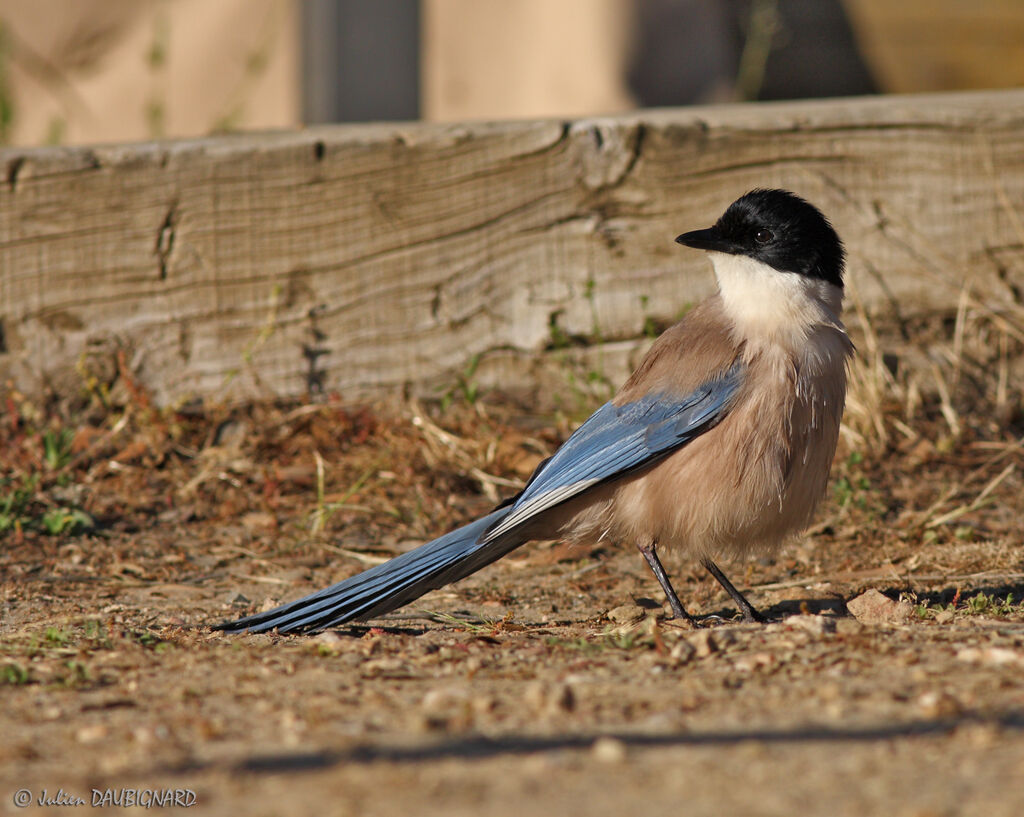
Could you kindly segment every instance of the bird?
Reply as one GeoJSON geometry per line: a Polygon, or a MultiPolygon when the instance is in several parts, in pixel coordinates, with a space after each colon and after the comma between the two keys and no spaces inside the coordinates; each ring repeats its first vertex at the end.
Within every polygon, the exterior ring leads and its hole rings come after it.
{"type": "Polygon", "coordinates": [[[531,540],[562,540],[576,544],[607,542],[636,546],[660,585],[675,618],[685,626],[701,625],[683,606],[661,562],[658,548],[668,548],[697,560],[728,591],[746,622],[765,620],[714,562],[721,557],[739,559],[767,553],[806,527],[825,492],[838,439],[853,345],[841,320],[846,252],[827,216],[803,198],[786,190],[758,188],[741,195],[709,228],[679,234],[677,243],[708,253],[717,280],[718,290],[660,335],[612,399],[599,408],[533,473],[522,490],[482,517],[381,564],[291,603],[214,626],[227,632],[313,633],[348,622],[374,619],[410,603],[427,592],[466,577],[531,540]]]}

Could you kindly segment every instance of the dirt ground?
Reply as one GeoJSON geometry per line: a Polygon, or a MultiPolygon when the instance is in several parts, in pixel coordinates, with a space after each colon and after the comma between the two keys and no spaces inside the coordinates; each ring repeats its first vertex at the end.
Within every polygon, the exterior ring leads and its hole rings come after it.
{"type": "MultiPolygon", "coordinates": [[[[770,559],[722,566],[771,620],[766,626],[739,622],[725,593],[693,563],[666,557],[681,598],[706,624],[693,631],[666,620],[660,592],[635,549],[535,543],[385,619],[312,637],[224,636],[207,625],[309,592],[413,546],[482,512],[518,486],[585,414],[585,405],[537,415],[500,397],[462,389],[452,405],[352,407],[341,402],[155,408],[123,369],[109,388],[93,382],[76,399],[37,405],[8,388],[0,422],[0,575],[3,585],[0,655],[0,803],[4,813],[61,813],[135,795],[144,806],[169,789],[200,814],[454,815],[684,813],[691,815],[1019,815],[1024,807],[1024,453],[1019,393],[1005,387],[1000,361],[971,357],[961,346],[957,373],[931,395],[898,370],[888,379],[869,359],[859,364],[831,490],[812,531],[770,559]]],[[[1005,363],[1015,344],[989,345],[1005,363]]]]}

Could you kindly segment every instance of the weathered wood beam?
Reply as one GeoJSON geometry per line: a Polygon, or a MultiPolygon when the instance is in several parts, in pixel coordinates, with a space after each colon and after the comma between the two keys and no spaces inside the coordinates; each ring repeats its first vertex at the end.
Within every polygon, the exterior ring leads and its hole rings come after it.
{"type": "Polygon", "coordinates": [[[1024,90],[646,111],[621,117],[574,121],[344,126],[177,142],[0,150],[0,379],[30,393],[81,388],[83,367],[102,374],[121,348],[135,375],[162,403],[199,395],[227,399],[325,389],[355,400],[409,389],[429,393],[454,382],[470,360],[481,361],[474,378],[536,389],[547,362],[583,356],[593,376],[617,380],[643,343],[646,329],[663,325],[714,287],[707,260],[672,243],[679,231],[707,225],[735,196],[755,186],[782,186],[806,196],[830,215],[850,250],[850,290],[871,310],[923,311],[954,308],[964,287],[997,310],[1024,292],[1024,90]]]}

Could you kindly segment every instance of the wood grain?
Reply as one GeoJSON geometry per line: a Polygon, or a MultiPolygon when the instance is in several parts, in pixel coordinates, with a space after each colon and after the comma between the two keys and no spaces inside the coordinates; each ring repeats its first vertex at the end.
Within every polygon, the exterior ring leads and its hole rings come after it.
{"type": "Polygon", "coordinates": [[[755,186],[782,186],[804,195],[829,214],[850,250],[850,290],[871,310],[897,310],[904,315],[955,308],[964,286],[995,310],[1011,304],[1024,286],[1024,91],[660,110],[607,119],[432,125],[374,125],[87,148],[7,149],[0,156],[0,380],[30,393],[79,389],[86,373],[110,378],[116,350],[123,350],[135,376],[163,403],[204,395],[224,400],[331,390],[350,400],[377,397],[402,389],[433,395],[453,386],[472,360],[479,382],[545,392],[568,370],[580,390],[623,378],[652,327],[663,326],[714,287],[710,267],[701,255],[673,244],[675,234],[709,224],[734,197],[755,186]]]}

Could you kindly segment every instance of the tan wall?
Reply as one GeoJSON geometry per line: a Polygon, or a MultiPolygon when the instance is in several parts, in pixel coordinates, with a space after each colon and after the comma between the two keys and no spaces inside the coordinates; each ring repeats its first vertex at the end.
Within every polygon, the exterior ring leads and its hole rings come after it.
{"type": "Polygon", "coordinates": [[[295,0],[32,0],[0,0],[0,15],[6,45],[4,59],[14,106],[13,126],[7,141],[14,144],[92,143],[207,134],[216,129],[257,129],[293,126],[299,121],[299,87],[297,7],[295,0]]]}
{"type": "MultiPolygon", "coordinates": [[[[424,118],[440,121],[487,118],[580,116],[621,112],[634,107],[624,76],[634,38],[632,0],[423,0],[424,22],[422,97],[424,118]]],[[[883,92],[900,93],[1024,86],[1024,0],[842,0],[866,62],[883,92]]],[[[795,35],[785,30],[775,36],[778,41],[795,35]]]]}
{"type": "Polygon", "coordinates": [[[1020,0],[842,0],[864,54],[882,90],[895,93],[1018,87],[1024,84],[1024,2],[1020,0]]]}
{"type": "MultiPolygon", "coordinates": [[[[14,119],[5,140],[11,144],[88,143],[202,135],[218,129],[264,129],[296,126],[300,119],[299,0],[0,0],[0,75],[13,97],[14,119]]],[[[631,0],[423,0],[422,106],[424,118],[438,121],[601,115],[631,110],[634,104],[624,79],[634,33],[631,0]]],[[[1020,0],[842,0],[866,58],[884,90],[906,92],[959,88],[1010,87],[1024,84],[1024,2],[1020,0]]]]}
{"type": "Polygon", "coordinates": [[[422,109],[424,118],[443,122],[464,119],[576,116],[617,113],[635,107],[625,83],[625,69],[631,43],[631,4],[622,0],[442,0],[423,0],[423,50],[422,109]]]}

